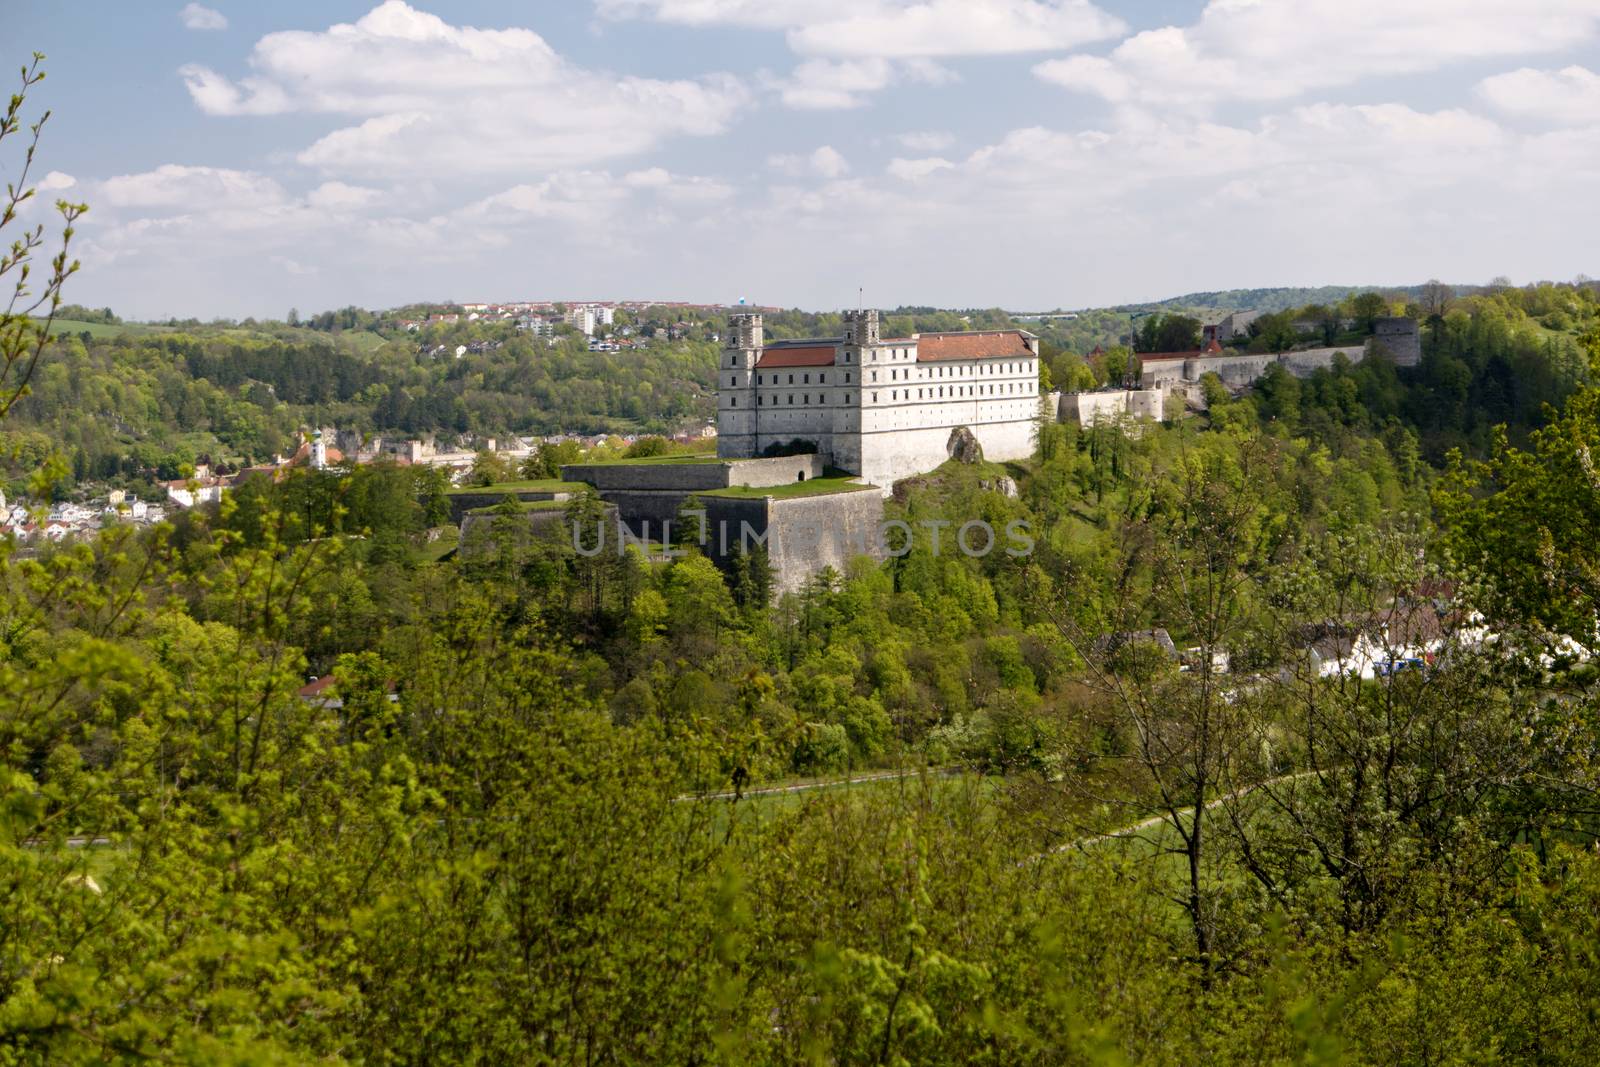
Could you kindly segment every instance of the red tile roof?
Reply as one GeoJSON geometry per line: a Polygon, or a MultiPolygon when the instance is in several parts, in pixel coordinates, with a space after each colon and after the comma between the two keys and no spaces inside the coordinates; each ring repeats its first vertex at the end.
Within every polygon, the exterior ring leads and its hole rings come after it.
{"type": "Polygon", "coordinates": [[[757,368],[830,366],[834,363],[836,349],[833,343],[816,342],[808,344],[771,346],[764,349],[762,355],[756,364],[757,368]]]}
{"type": "Polygon", "coordinates": [[[1033,357],[1023,333],[1014,330],[923,334],[917,340],[917,362],[1002,358],[1033,357]]]}
{"type": "Polygon", "coordinates": [[[335,683],[335,677],[330,674],[316,679],[298,690],[298,695],[303,698],[308,699],[319,697],[335,683]]]}
{"type": "MultiPolygon", "coordinates": [[[[1013,330],[923,334],[914,338],[888,338],[879,343],[886,345],[917,345],[918,362],[1029,357],[1033,355],[1023,333],[1013,330]]],[[[757,363],[757,368],[829,366],[834,363],[838,342],[831,339],[776,342],[766,347],[757,363]]]]}

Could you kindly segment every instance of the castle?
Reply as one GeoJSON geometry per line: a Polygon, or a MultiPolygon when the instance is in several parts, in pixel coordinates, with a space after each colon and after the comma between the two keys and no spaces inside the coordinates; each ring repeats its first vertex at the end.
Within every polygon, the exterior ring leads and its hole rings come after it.
{"type": "Polygon", "coordinates": [[[952,456],[967,429],[990,460],[1024,459],[1032,453],[1040,412],[1038,338],[1021,329],[922,334],[882,339],[877,310],[846,312],[844,337],[766,342],[760,314],[733,315],[719,370],[718,454],[724,459],[752,458],[797,442],[810,446],[832,466],[886,489],[900,479],[932,470],[952,456]]]}

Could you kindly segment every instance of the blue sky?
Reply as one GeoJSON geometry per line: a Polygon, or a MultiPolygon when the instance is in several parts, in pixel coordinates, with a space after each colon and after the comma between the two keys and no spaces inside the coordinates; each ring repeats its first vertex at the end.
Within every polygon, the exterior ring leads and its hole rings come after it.
{"type": "MultiPolygon", "coordinates": [[[[1208,289],[1276,285],[1557,278],[1600,273],[1600,4],[1593,0],[734,0],[612,0],[133,3],[15,0],[6,18],[15,66],[34,48],[50,56],[36,102],[55,111],[40,157],[43,197],[67,196],[90,203],[69,298],[140,317],[278,315],[355,303],[379,308],[413,300],[641,298],[750,301],[824,309],[853,304],[858,286],[875,305],[1086,307],[1208,289]]],[[[0,151],[0,178],[13,175],[16,158],[0,151]]]]}

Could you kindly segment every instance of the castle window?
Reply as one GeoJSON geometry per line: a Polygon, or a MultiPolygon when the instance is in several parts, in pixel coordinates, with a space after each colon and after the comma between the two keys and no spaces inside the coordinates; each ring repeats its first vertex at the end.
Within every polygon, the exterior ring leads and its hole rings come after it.
{"type": "Polygon", "coordinates": [[[736,355],[730,355],[730,359],[729,363],[730,367],[736,366],[736,355]]]}
{"type": "Polygon", "coordinates": [[[826,384],[826,376],[825,372],[819,374],[819,384],[826,384]]]}
{"type": "Polygon", "coordinates": [[[803,384],[809,384],[810,380],[809,373],[803,375],[803,384]]]}
{"type": "Polygon", "coordinates": [[[809,405],[809,394],[805,394],[802,398],[802,404],[809,405]]]}
{"type": "Polygon", "coordinates": [[[794,378],[793,374],[788,374],[788,384],[794,384],[794,378]]]}
{"type": "Polygon", "coordinates": [[[871,379],[873,382],[877,382],[877,373],[875,370],[871,372],[871,379]]]}
{"type": "Polygon", "coordinates": [[[851,403],[851,394],[847,392],[844,396],[844,403],[847,405],[851,403]]]}
{"type": "Polygon", "coordinates": [[[851,382],[851,373],[847,371],[844,377],[845,383],[848,384],[851,382]]]}
{"type": "Polygon", "coordinates": [[[872,397],[873,402],[876,403],[878,400],[878,394],[875,392],[873,392],[872,397]]]}
{"type": "Polygon", "coordinates": [[[794,403],[793,394],[788,394],[787,399],[788,404],[792,406],[794,403]]]}
{"type": "Polygon", "coordinates": [[[735,407],[737,406],[737,398],[737,396],[730,397],[730,406],[735,407]]]}

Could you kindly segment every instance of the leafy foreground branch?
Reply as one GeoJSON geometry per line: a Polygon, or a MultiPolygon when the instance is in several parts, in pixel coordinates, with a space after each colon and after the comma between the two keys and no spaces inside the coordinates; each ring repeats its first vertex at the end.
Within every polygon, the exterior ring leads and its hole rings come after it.
{"type": "MultiPolygon", "coordinates": [[[[35,269],[35,257],[45,245],[45,226],[42,221],[3,242],[10,246],[0,253],[0,290],[10,289],[4,307],[0,309],[0,417],[4,417],[17,400],[24,396],[49,337],[52,321],[61,304],[63,284],[80,266],[67,256],[76,221],[87,211],[87,206],[58,199],[55,206],[63,221],[59,250],[49,261],[41,279],[35,269]]],[[[19,87],[11,96],[0,124],[0,159],[4,159],[15,137],[24,137],[20,163],[14,167],[16,178],[8,183],[0,200],[0,236],[17,222],[38,191],[28,184],[41,134],[51,114],[47,111],[26,126],[23,111],[29,91],[46,77],[40,66],[44,56],[35,52],[30,64],[22,67],[19,87]]]]}

